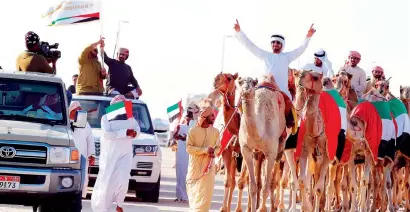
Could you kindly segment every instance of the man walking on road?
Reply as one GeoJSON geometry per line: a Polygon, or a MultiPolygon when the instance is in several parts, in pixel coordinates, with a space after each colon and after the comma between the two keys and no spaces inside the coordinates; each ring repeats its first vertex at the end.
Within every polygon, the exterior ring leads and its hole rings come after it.
{"type": "Polygon", "coordinates": [[[189,201],[190,211],[203,212],[207,212],[210,210],[215,180],[215,167],[213,159],[220,150],[220,146],[217,144],[219,136],[219,131],[212,126],[215,120],[215,116],[212,107],[209,106],[201,109],[199,118],[196,126],[189,130],[187,144],[187,151],[189,155],[189,159],[187,179],[187,190],[189,201]],[[205,173],[204,170],[208,170],[205,173]]]}

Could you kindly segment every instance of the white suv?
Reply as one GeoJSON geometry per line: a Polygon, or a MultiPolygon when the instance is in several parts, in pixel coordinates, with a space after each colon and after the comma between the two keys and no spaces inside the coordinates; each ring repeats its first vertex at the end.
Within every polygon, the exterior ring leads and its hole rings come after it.
{"type": "MultiPolygon", "coordinates": [[[[148,108],[146,104],[139,100],[131,100],[133,104],[133,113],[135,118],[138,122],[141,129],[141,135],[133,140],[133,150],[134,154],[129,187],[129,190],[135,190],[136,196],[144,201],[151,202],[158,202],[159,196],[161,173],[162,154],[157,137],[155,135],[155,131],[160,133],[168,129],[154,129],[148,108]]],[[[83,109],[88,112],[88,121],[93,130],[93,134],[96,140],[96,161],[95,166],[90,167],[89,176],[90,181],[89,185],[93,186],[99,170],[98,165],[98,157],[100,153],[101,121],[101,117],[105,114],[105,110],[110,104],[113,97],[106,96],[82,95],[73,95],[72,101],[79,101],[83,109]]]]}

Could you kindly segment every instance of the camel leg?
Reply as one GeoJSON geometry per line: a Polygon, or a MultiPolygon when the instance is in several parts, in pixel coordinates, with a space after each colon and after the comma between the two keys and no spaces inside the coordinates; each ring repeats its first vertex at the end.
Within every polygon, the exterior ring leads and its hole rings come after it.
{"type": "Polygon", "coordinates": [[[399,192],[400,188],[399,190],[400,179],[399,175],[400,169],[396,168],[398,167],[393,166],[391,174],[393,176],[392,187],[392,203],[395,210],[396,212],[399,208],[399,206],[398,204],[400,195],[399,192]]]}
{"type": "Polygon", "coordinates": [[[280,180],[280,199],[279,208],[282,212],[285,208],[284,199],[284,195],[286,187],[287,187],[288,183],[290,168],[287,162],[285,160],[284,162],[282,178],[278,180],[280,180]]]}
{"type": "Polygon", "coordinates": [[[343,172],[343,165],[340,165],[336,167],[336,177],[334,182],[335,190],[335,204],[333,205],[334,209],[339,210],[341,203],[340,197],[341,191],[340,185],[341,183],[343,172]]]}
{"type": "Polygon", "coordinates": [[[385,191],[387,195],[388,205],[388,210],[391,211],[395,211],[393,206],[392,191],[392,185],[391,174],[393,163],[388,161],[384,168],[384,183],[385,191]]]}
{"type": "Polygon", "coordinates": [[[404,194],[405,202],[405,206],[406,210],[410,211],[410,175],[409,177],[410,170],[410,166],[408,165],[409,161],[406,161],[405,172],[404,182],[405,184],[405,190],[404,194]]]}
{"type": "MultiPolygon", "coordinates": [[[[271,172],[271,177],[272,177],[270,185],[270,195],[271,205],[273,206],[278,205],[279,207],[280,201],[280,184],[277,182],[280,182],[282,172],[280,166],[281,166],[280,161],[275,161],[274,164],[273,169],[271,172]]],[[[275,211],[277,210],[276,206],[275,208],[271,207],[271,211],[275,211]]],[[[283,208],[284,210],[284,205],[283,208]]]]}
{"type": "Polygon", "coordinates": [[[324,192],[324,186],[326,173],[328,172],[328,169],[330,161],[327,154],[323,151],[322,150],[322,155],[317,157],[321,157],[320,158],[318,161],[320,160],[320,171],[319,178],[316,184],[314,189],[316,198],[315,211],[318,212],[320,211],[320,204],[321,198],[324,192]]]}
{"type": "Polygon", "coordinates": [[[224,162],[225,170],[224,195],[222,205],[220,209],[221,212],[228,212],[230,207],[230,202],[228,202],[229,194],[229,190],[233,182],[231,176],[232,176],[230,166],[231,168],[232,160],[232,147],[228,147],[222,154],[222,157],[224,162]]]}
{"type": "MultiPolygon", "coordinates": [[[[274,180],[274,179],[271,173],[275,163],[275,161],[277,154],[277,149],[273,148],[270,151],[270,152],[265,153],[266,162],[265,171],[264,169],[265,177],[262,188],[262,195],[261,204],[258,210],[258,212],[263,212],[267,211],[266,202],[268,196],[270,192],[270,185],[273,183],[270,181],[274,180]]],[[[271,208],[275,208],[274,204],[273,206],[272,204],[271,208]]]]}
{"type": "Polygon", "coordinates": [[[329,178],[327,186],[327,192],[326,192],[328,195],[326,199],[326,211],[331,211],[331,203],[334,197],[335,193],[334,189],[337,171],[338,165],[332,165],[334,164],[330,165],[329,174],[329,178]]]}
{"type": "Polygon", "coordinates": [[[350,184],[349,188],[351,196],[351,201],[350,210],[351,212],[355,212],[358,211],[357,206],[357,194],[356,196],[357,190],[357,180],[356,173],[357,175],[356,168],[354,162],[354,160],[350,160],[352,161],[349,161],[349,168],[350,180],[350,184]]]}
{"type": "Polygon", "coordinates": [[[360,197],[361,195],[360,210],[362,212],[367,212],[367,199],[366,194],[368,193],[368,189],[370,181],[370,174],[373,161],[372,157],[371,156],[367,156],[365,160],[366,160],[364,165],[362,181],[360,187],[360,197]]]}
{"type": "Polygon", "coordinates": [[[348,195],[349,181],[348,183],[349,171],[348,164],[347,164],[343,166],[341,183],[342,199],[342,208],[341,210],[345,212],[346,211],[348,211],[349,207],[349,200],[348,195]]]}
{"type": "Polygon", "coordinates": [[[309,151],[307,146],[306,148],[306,143],[307,137],[305,137],[304,142],[302,153],[299,160],[300,166],[299,184],[300,184],[301,193],[300,193],[302,201],[302,211],[310,212],[314,209],[311,203],[309,198],[310,194],[307,191],[311,189],[310,187],[311,183],[311,175],[309,172],[309,177],[307,177],[307,166],[309,151]]]}
{"type": "Polygon", "coordinates": [[[256,183],[254,167],[252,154],[253,154],[251,149],[249,147],[245,146],[244,145],[241,149],[242,154],[247,166],[249,175],[249,185],[248,183],[249,190],[248,188],[251,198],[251,212],[256,212],[256,194],[257,190],[256,183]]]}
{"type": "Polygon", "coordinates": [[[296,206],[297,192],[299,189],[299,183],[297,183],[298,178],[297,175],[296,164],[294,158],[294,150],[285,150],[284,153],[285,151],[286,160],[289,165],[291,175],[290,184],[291,195],[290,196],[291,200],[290,205],[289,212],[296,212],[296,206]]]}
{"type": "Polygon", "coordinates": [[[255,169],[256,182],[257,186],[256,201],[256,208],[259,208],[260,206],[260,200],[261,200],[260,196],[262,188],[262,166],[265,159],[265,156],[262,154],[264,153],[254,153],[255,161],[254,165],[255,169]]]}
{"type": "Polygon", "coordinates": [[[241,169],[240,178],[239,176],[238,183],[238,188],[239,190],[238,195],[237,206],[235,210],[237,212],[242,212],[242,204],[243,190],[247,182],[248,172],[245,162],[242,162],[241,169]]]}
{"type": "Polygon", "coordinates": [[[233,152],[231,156],[231,163],[229,167],[227,167],[227,170],[229,170],[230,179],[230,183],[228,189],[229,189],[229,193],[227,207],[227,211],[231,211],[230,209],[231,207],[233,195],[236,184],[236,179],[237,163],[235,155],[234,157],[235,152],[233,152]]]}

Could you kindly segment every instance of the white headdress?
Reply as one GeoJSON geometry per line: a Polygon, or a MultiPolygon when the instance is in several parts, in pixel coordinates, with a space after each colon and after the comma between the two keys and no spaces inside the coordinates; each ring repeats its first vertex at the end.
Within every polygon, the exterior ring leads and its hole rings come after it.
{"type": "Polygon", "coordinates": [[[332,63],[328,60],[328,56],[327,52],[322,49],[318,49],[314,54],[314,57],[317,58],[322,61],[323,67],[327,72],[328,77],[333,77],[334,75],[334,73],[332,69],[332,63]]]}

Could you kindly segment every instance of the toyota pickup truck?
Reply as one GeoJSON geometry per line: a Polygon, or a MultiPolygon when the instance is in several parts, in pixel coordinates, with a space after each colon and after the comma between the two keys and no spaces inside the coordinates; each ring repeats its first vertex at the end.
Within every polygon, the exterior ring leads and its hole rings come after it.
{"type": "Polygon", "coordinates": [[[42,212],[54,211],[63,212],[81,212],[81,191],[82,187],[79,152],[74,143],[68,113],[67,95],[63,80],[53,75],[36,73],[16,72],[8,72],[0,70],[0,204],[16,204],[30,206],[42,212]]]}

